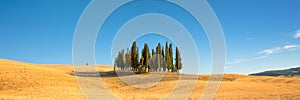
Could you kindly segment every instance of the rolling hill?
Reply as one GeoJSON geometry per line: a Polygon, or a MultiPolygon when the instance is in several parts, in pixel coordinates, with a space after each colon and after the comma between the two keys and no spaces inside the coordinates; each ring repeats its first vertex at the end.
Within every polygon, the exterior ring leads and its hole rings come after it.
{"type": "Polygon", "coordinates": [[[296,67],[298,68],[293,68],[282,70],[274,70],[262,72],[250,74],[250,75],[257,76],[299,76],[300,74],[300,67],[296,67]]]}
{"type": "MultiPolygon", "coordinates": [[[[73,70],[73,66],[69,65],[45,64],[34,64],[2,59],[4,60],[0,60],[0,99],[53,99],[82,100],[87,99],[82,92],[77,82],[76,77],[70,74],[73,70]]],[[[287,99],[300,99],[300,77],[281,77],[259,76],[252,76],[233,74],[225,74],[222,82],[214,98],[215,99],[235,100],[248,99],[268,99],[272,100],[287,99]]],[[[195,87],[188,99],[200,99],[208,82],[209,75],[191,75],[172,73],[164,73],[163,77],[155,86],[147,88],[137,88],[129,85],[120,79],[120,77],[131,78],[130,76],[117,76],[113,71],[113,67],[101,65],[98,65],[97,68],[102,75],[100,79],[102,80],[106,87],[113,94],[119,98],[125,100],[144,100],[146,99],[157,100],[162,98],[169,94],[178,83],[178,78],[181,76],[188,77],[193,76],[197,76],[195,87]]],[[[185,89],[190,86],[186,84],[194,79],[188,79],[183,80],[184,85],[176,87],[181,91],[176,92],[177,96],[180,96],[185,89]]],[[[149,83],[144,83],[140,85],[148,84],[149,83]]],[[[141,76],[148,76],[145,74],[141,76]]],[[[95,84],[85,83],[88,84],[93,85],[95,84]]]]}

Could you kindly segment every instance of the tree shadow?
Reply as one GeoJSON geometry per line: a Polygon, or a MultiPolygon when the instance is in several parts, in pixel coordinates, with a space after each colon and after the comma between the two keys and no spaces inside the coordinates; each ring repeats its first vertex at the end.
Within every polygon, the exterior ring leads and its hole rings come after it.
{"type": "Polygon", "coordinates": [[[115,77],[128,76],[139,74],[142,74],[140,73],[135,72],[123,71],[116,71],[118,72],[113,71],[109,71],[107,72],[100,72],[101,77],[115,77]]]}
{"type": "MultiPolygon", "coordinates": [[[[74,71],[70,74],[79,77],[96,78],[110,78],[108,77],[116,78],[124,76],[130,76],[142,74],[146,74],[144,73],[135,72],[129,71],[116,71],[118,72],[112,71],[108,71],[104,72],[100,71],[88,71],[82,72],[84,71],[78,72],[74,72],[74,71]]],[[[208,77],[195,77],[195,75],[180,74],[170,73],[154,73],[157,74],[164,74],[164,76],[157,82],[172,81],[179,81],[179,80],[183,81],[187,80],[191,80],[198,81],[196,80],[207,81],[208,79],[208,77]],[[181,79],[179,78],[180,76],[182,77],[181,79]]],[[[132,79],[135,81],[130,81],[130,84],[133,85],[142,85],[147,83],[147,84],[156,82],[157,81],[152,81],[156,78],[159,78],[157,77],[152,77],[148,80],[140,80],[132,79]]],[[[121,81],[121,79],[118,79],[119,82],[125,85],[129,85],[128,83],[121,81]]],[[[185,82],[189,82],[191,81],[187,81],[185,82]]],[[[127,78],[131,79],[128,77],[127,77],[127,78]]]]}
{"type": "Polygon", "coordinates": [[[73,71],[69,74],[71,75],[79,77],[100,77],[98,78],[103,77],[115,77],[128,76],[140,74],[144,74],[145,73],[138,72],[120,71],[117,72],[113,71],[102,72],[96,71],[88,71],[84,72],[80,71],[73,71]]]}

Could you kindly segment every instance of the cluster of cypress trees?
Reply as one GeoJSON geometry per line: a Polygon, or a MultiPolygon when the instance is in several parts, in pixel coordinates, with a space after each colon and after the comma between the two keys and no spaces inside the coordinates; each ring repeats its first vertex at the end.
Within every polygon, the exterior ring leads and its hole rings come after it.
{"type": "Polygon", "coordinates": [[[128,70],[126,71],[148,72],[177,72],[182,69],[182,65],[180,53],[180,52],[177,46],[176,49],[175,59],[173,57],[173,52],[172,43],[168,44],[168,42],[166,42],[165,47],[166,48],[162,47],[160,43],[156,46],[156,50],[152,49],[151,56],[150,54],[150,50],[149,46],[145,42],[142,52],[141,56],[139,56],[138,48],[135,41],[134,41],[130,50],[127,48],[126,54],[124,49],[120,51],[119,52],[115,60],[114,68],[116,72],[118,69],[123,71],[128,70]],[[176,60],[174,64],[172,60],[176,60]]]}

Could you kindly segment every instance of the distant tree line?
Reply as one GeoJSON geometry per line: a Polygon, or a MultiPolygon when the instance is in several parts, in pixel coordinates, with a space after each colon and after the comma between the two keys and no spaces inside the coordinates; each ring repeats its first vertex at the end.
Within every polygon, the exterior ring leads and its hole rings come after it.
{"type": "Polygon", "coordinates": [[[150,49],[147,43],[145,43],[143,48],[142,49],[141,56],[139,55],[138,48],[136,44],[136,42],[133,42],[131,49],[127,48],[127,50],[121,49],[123,50],[119,51],[117,56],[115,59],[114,68],[115,72],[117,70],[126,71],[143,72],[141,73],[148,72],[178,72],[182,69],[182,65],[180,53],[180,52],[177,46],[175,52],[175,59],[173,57],[173,48],[171,43],[166,42],[165,47],[161,46],[159,42],[155,49],[151,49],[151,56],[150,53],[150,49]],[[176,60],[174,64],[172,60],[176,60]]]}

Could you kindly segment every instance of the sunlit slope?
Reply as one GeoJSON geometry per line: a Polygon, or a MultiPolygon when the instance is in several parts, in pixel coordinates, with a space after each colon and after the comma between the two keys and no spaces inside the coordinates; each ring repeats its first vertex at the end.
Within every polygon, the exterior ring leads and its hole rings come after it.
{"type": "MultiPolygon", "coordinates": [[[[251,76],[231,74],[226,74],[214,98],[215,99],[236,100],[251,99],[249,100],[256,99],[278,100],[283,99],[293,99],[297,100],[300,99],[300,78],[282,78],[278,77],[258,76],[251,76]]],[[[177,84],[178,80],[179,74],[170,73],[166,73],[164,77],[158,84],[151,88],[141,89],[130,86],[122,81],[117,77],[106,77],[102,78],[109,89],[116,95],[124,99],[130,100],[131,99],[157,99],[162,98],[169,94],[177,84]]],[[[204,92],[204,90],[208,82],[208,75],[199,75],[198,80],[192,94],[188,99],[199,99],[204,92]]],[[[190,86],[189,85],[184,85],[177,88],[184,89],[190,86]]],[[[192,81],[190,80],[184,80],[187,83],[192,81]]],[[[181,95],[180,91],[177,95],[181,95]]]]}
{"type": "MultiPolygon", "coordinates": [[[[72,99],[86,99],[81,92],[77,83],[76,77],[71,75],[73,68],[71,65],[54,64],[31,64],[7,60],[0,60],[0,99],[72,99]]],[[[222,82],[214,98],[214,99],[229,100],[236,99],[234,100],[249,99],[265,99],[269,100],[290,99],[295,100],[300,99],[300,77],[281,77],[259,76],[252,76],[233,74],[225,74],[222,82]]],[[[101,79],[110,92],[122,99],[127,100],[137,99],[140,100],[157,100],[163,98],[171,92],[178,83],[180,75],[188,77],[197,76],[195,88],[188,99],[200,99],[201,96],[208,82],[209,75],[186,75],[174,73],[165,73],[162,79],[153,87],[143,89],[134,87],[123,82],[113,71],[113,67],[105,65],[97,65],[97,68],[101,74],[101,79]]],[[[193,81],[193,79],[187,79],[182,81],[187,85],[178,86],[179,90],[183,90],[189,87],[188,83],[193,81]]],[[[147,74],[140,74],[141,77],[149,75],[147,74]]],[[[179,96],[183,94],[179,91],[177,95],[179,96]]],[[[120,76],[125,77],[130,78],[130,76],[120,76]]]]}
{"type": "Polygon", "coordinates": [[[69,75],[62,71],[43,67],[36,65],[25,63],[7,60],[0,60],[0,99],[35,99],[33,98],[40,99],[84,99],[77,84],[77,82],[74,76],[69,75]]]}

